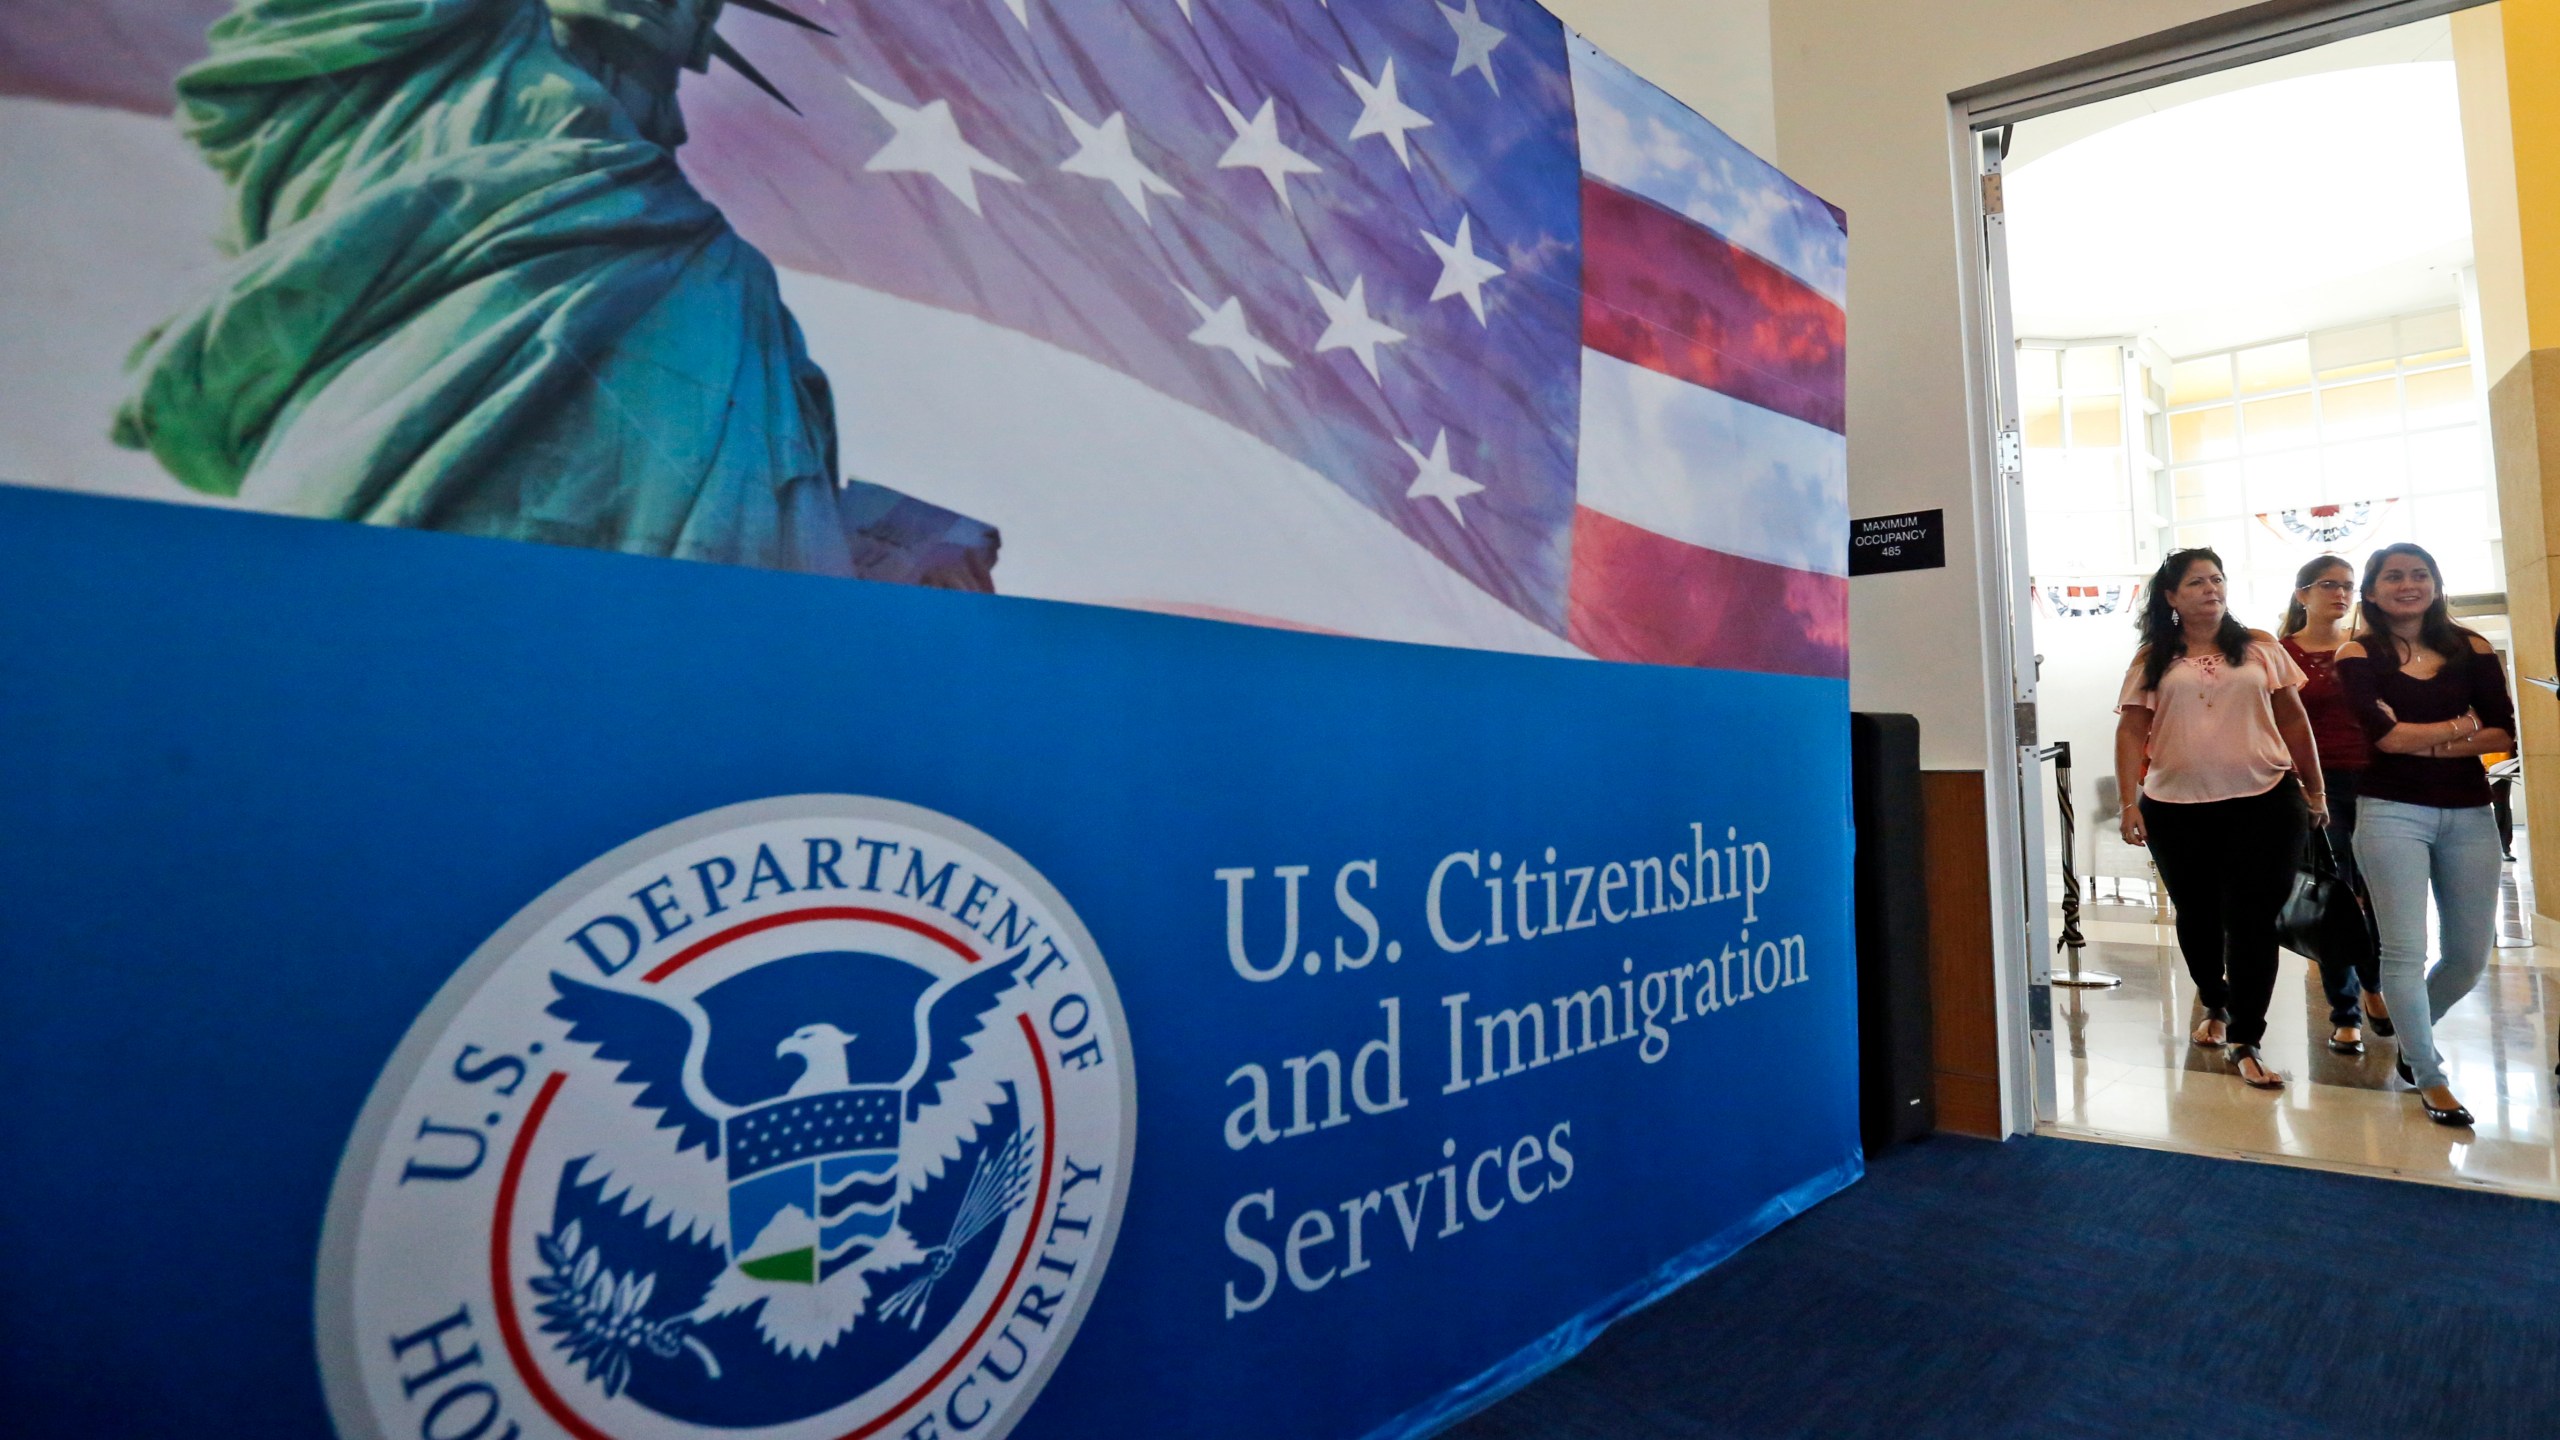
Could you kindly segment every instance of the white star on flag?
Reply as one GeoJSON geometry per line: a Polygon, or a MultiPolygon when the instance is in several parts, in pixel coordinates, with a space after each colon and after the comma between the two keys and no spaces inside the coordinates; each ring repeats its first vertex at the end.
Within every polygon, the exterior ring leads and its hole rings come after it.
{"type": "Polygon", "coordinates": [[[1074,135],[1080,148],[1058,167],[1061,171],[1104,181],[1113,186],[1144,220],[1151,221],[1146,199],[1147,194],[1178,198],[1180,191],[1136,158],[1127,131],[1125,115],[1116,111],[1098,126],[1088,124],[1062,101],[1051,96],[1051,103],[1074,135]]]}
{"type": "Polygon", "coordinates": [[[1262,172],[1285,208],[1295,212],[1285,185],[1287,175],[1321,173],[1322,167],[1286,146],[1279,137],[1274,100],[1266,98],[1250,121],[1222,94],[1212,88],[1208,90],[1236,132],[1237,138],[1217,162],[1220,168],[1251,168],[1262,172]]]}
{"type": "Polygon", "coordinates": [[[1017,184],[1023,183],[1016,174],[967,143],[961,135],[947,100],[936,99],[919,108],[899,104],[847,77],[847,84],[893,127],[893,137],[864,164],[867,172],[908,172],[932,176],[977,215],[984,217],[974,179],[980,173],[1017,184]]]}
{"type": "Polygon", "coordinates": [[[1474,252],[1471,237],[1471,216],[1463,215],[1460,225],[1451,240],[1444,241],[1427,230],[1420,232],[1441,260],[1443,267],[1430,299],[1436,302],[1454,295],[1462,296],[1481,324],[1487,323],[1482,294],[1483,283],[1506,273],[1504,269],[1474,252]]]}
{"type": "Polygon", "coordinates": [[[1266,384],[1261,367],[1266,364],[1279,368],[1292,368],[1291,362],[1252,333],[1242,310],[1239,298],[1231,297],[1214,309],[1187,289],[1176,286],[1204,322],[1188,336],[1191,341],[1202,346],[1227,350],[1246,366],[1259,386],[1266,384]]]}
{"type": "Polygon", "coordinates": [[[1382,384],[1375,352],[1378,345],[1399,342],[1407,338],[1403,333],[1379,322],[1370,314],[1365,299],[1365,277],[1356,275],[1347,293],[1338,295],[1311,277],[1303,277],[1327,316],[1328,326],[1313,347],[1318,354],[1337,349],[1352,349],[1373,379],[1382,384]]]}
{"type": "Polygon", "coordinates": [[[1363,109],[1348,137],[1353,140],[1383,134],[1406,169],[1411,168],[1406,131],[1433,126],[1433,121],[1403,103],[1398,94],[1393,59],[1389,58],[1374,86],[1349,67],[1340,67],[1340,74],[1362,99],[1363,109]]]}
{"type": "Polygon", "coordinates": [[[1458,505],[1460,499],[1482,492],[1484,486],[1455,471],[1449,462],[1446,430],[1442,427],[1428,456],[1400,438],[1395,443],[1416,463],[1417,471],[1406,493],[1407,499],[1437,499],[1460,524],[1466,523],[1458,505]]]}
{"type": "Polygon", "coordinates": [[[1480,18],[1477,0],[1467,0],[1465,11],[1461,12],[1446,3],[1439,3],[1438,7],[1455,32],[1457,51],[1449,73],[1453,78],[1472,68],[1478,70],[1495,92],[1499,95],[1499,84],[1491,65],[1491,56],[1494,49],[1508,37],[1507,33],[1480,18]]]}

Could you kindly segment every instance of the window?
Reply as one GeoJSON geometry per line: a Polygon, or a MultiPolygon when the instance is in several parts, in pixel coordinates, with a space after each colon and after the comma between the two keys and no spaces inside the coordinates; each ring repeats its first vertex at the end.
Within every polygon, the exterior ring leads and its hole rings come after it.
{"type": "Polygon", "coordinates": [[[2147,414],[2142,398],[2148,372],[2120,344],[2024,344],[2017,353],[2030,549],[2038,567],[2058,574],[2120,573],[2138,567],[2133,475],[2150,476],[2154,443],[2139,420],[2147,414]]]}
{"type": "Polygon", "coordinates": [[[2375,543],[2410,537],[2437,553],[2454,591],[2499,590],[2493,481],[2482,434],[2483,413],[2458,310],[2446,308],[2173,361],[2166,397],[2169,464],[2166,528],[2173,544],[2213,543],[2233,570],[2275,585],[2315,550],[2258,518],[2322,505],[2390,502],[2371,538],[2375,543]]]}

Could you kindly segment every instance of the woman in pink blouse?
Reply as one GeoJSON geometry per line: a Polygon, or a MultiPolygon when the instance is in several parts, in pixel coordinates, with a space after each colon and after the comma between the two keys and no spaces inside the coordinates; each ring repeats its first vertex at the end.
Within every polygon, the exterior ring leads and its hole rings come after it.
{"type": "Polygon", "coordinates": [[[2204,1011],[2190,1038],[2199,1046],[2223,1045],[2245,1084],[2275,1090],[2285,1083],[2258,1055],[2277,974],[2277,921],[2309,826],[2327,823],[2324,785],[2314,738],[2298,692],[2305,675],[2271,635],[2242,626],[2228,611],[2222,563],[2215,552],[2197,547],[2172,553],[2148,584],[2139,648],[2119,695],[2116,773],[2140,778],[2139,801],[2124,807],[2121,830],[2128,843],[2149,846],[2176,910],[2178,942],[2204,1011]]]}

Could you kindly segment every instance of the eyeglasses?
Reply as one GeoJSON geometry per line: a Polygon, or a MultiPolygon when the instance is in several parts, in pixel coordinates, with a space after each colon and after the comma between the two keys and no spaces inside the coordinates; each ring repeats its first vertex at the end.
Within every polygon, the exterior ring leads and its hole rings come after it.
{"type": "Polygon", "coordinates": [[[2305,588],[2330,592],[2334,594],[2343,595],[2354,592],[2354,583],[2349,581],[2332,579],[2316,581],[2305,588]]]}

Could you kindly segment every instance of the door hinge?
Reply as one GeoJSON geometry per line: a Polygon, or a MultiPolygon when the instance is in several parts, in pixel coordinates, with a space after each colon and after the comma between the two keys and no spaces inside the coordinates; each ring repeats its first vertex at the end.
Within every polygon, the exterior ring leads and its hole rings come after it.
{"type": "Polygon", "coordinates": [[[1994,172],[1981,176],[1982,199],[1983,213],[1988,216],[2004,215],[2004,189],[2002,173],[1994,172]]]}
{"type": "Polygon", "coordinates": [[[2051,1032],[2052,1028],[2051,987],[2045,984],[2030,985],[2029,994],[2030,1016],[2030,1031],[2051,1032]]]}
{"type": "Polygon", "coordinates": [[[2031,749],[2039,748],[2037,705],[2035,701],[2018,701],[2013,704],[2013,722],[2015,729],[2015,742],[2020,748],[2031,749]]]}
{"type": "Polygon", "coordinates": [[[2003,427],[1998,434],[1996,444],[1996,463],[2001,474],[2014,480],[2023,480],[2023,451],[2022,438],[2019,428],[2013,423],[2003,427]]]}

